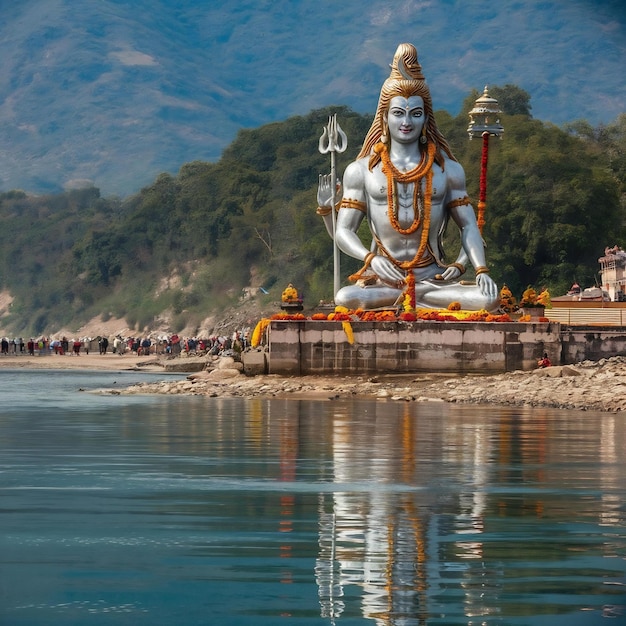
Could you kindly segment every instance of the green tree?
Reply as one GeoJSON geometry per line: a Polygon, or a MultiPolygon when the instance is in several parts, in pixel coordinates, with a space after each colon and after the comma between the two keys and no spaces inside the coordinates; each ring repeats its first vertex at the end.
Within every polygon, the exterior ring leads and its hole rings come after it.
{"type": "MultiPolygon", "coordinates": [[[[318,141],[330,115],[335,113],[349,140],[348,150],[336,157],[339,177],[358,151],[372,119],[343,107],[329,107],[256,129],[242,130],[217,163],[190,162],[175,175],[164,173],[129,199],[102,198],[98,189],[92,188],[34,197],[18,190],[0,194],[0,287],[14,296],[13,307],[1,321],[19,333],[39,332],[107,312],[144,326],[168,308],[179,323],[192,323],[237,300],[242,288],[254,281],[277,296],[291,281],[311,304],[332,298],[333,248],[322,221],[315,212],[318,175],[329,171],[329,157],[318,152],[318,141]]],[[[529,94],[515,85],[488,88],[503,108],[504,141],[490,141],[485,237],[492,274],[499,284],[507,283],[517,297],[528,284],[548,287],[553,295],[563,293],[575,279],[583,285],[593,285],[604,246],[625,243],[626,114],[611,124],[594,127],[582,119],[561,129],[531,118],[529,94]]],[[[438,110],[436,120],[466,172],[469,195],[477,204],[482,142],[467,140],[468,112],[480,94],[476,90],[469,95],[459,116],[438,110]]],[[[342,282],[361,264],[341,254],[342,282]]],[[[452,227],[446,239],[449,256],[454,258],[460,242],[452,227]]],[[[363,224],[361,235],[367,238],[367,226],[363,224]]]]}

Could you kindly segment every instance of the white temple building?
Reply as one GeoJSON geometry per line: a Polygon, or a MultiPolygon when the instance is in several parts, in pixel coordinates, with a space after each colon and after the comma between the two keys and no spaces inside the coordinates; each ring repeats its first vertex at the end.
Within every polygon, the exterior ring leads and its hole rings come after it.
{"type": "Polygon", "coordinates": [[[611,301],[626,301],[626,253],[621,247],[615,246],[611,248],[606,247],[604,255],[598,259],[601,266],[601,275],[602,287],[609,295],[611,301]]]}

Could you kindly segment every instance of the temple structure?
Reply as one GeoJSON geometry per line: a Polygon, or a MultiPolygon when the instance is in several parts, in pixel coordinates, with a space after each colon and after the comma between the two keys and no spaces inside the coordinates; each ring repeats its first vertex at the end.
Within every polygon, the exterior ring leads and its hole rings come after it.
{"type": "Polygon", "coordinates": [[[604,255],[598,259],[601,266],[601,277],[603,289],[609,294],[611,301],[626,301],[626,252],[620,247],[616,246],[610,248],[606,247],[604,255]]]}

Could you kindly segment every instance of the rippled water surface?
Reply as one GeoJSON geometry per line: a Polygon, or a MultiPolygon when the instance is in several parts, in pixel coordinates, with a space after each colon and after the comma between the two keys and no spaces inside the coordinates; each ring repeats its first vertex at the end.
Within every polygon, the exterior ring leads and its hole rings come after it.
{"type": "Polygon", "coordinates": [[[362,399],[325,401],[116,396],[101,396],[79,391],[149,379],[148,375],[59,372],[0,371],[3,398],[0,407],[0,625],[131,625],[343,625],[577,625],[626,623],[626,416],[620,414],[374,401],[362,399]]]}

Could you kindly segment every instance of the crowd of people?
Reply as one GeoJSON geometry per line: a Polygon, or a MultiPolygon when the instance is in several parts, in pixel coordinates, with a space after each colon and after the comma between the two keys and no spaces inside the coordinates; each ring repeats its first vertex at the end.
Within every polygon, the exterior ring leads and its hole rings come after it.
{"type": "Polygon", "coordinates": [[[0,341],[0,355],[4,356],[31,355],[69,355],[78,356],[98,351],[100,355],[113,354],[123,355],[127,353],[139,356],[160,355],[178,355],[182,353],[198,355],[210,354],[219,355],[242,352],[250,347],[250,328],[235,330],[232,334],[207,337],[182,337],[177,334],[139,337],[124,337],[117,335],[111,338],[106,336],[71,338],[64,336],[58,338],[48,337],[30,338],[26,341],[21,337],[11,339],[4,336],[0,341]]]}

